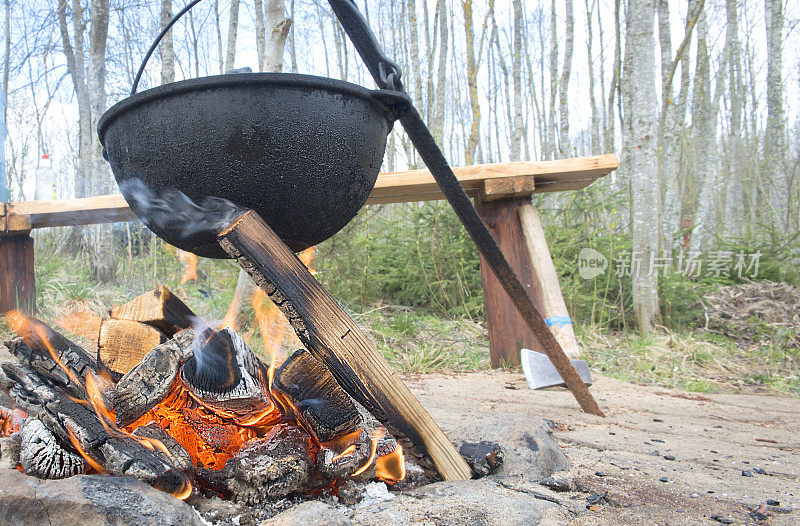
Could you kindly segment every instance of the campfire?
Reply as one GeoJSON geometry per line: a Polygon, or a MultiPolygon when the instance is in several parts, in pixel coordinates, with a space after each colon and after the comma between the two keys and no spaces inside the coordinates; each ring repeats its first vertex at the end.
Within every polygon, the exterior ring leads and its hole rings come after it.
{"type": "Polygon", "coordinates": [[[301,347],[279,365],[273,352],[268,364],[260,360],[242,336],[228,326],[217,330],[199,320],[184,303],[163,287],[109,311],[110,316],[100,324],[96,357],[39,320],[13,312],[6,317],[17,337],[6,344],[19,363],[4,363],[0,384],[14,402],[14,408],[0,408],[0,431],[5,437],[19,432],[21,443],[19,469],[29,475],[50,479],[88,473],[134,476],[183,500],[198,492],[248,504],[295,495],[315,495],[334,491],[346,481],[378,479],[392,485],[405,477],[406,462],[402,448],[383,426],[343,390],[325,365],[301,347]]]}

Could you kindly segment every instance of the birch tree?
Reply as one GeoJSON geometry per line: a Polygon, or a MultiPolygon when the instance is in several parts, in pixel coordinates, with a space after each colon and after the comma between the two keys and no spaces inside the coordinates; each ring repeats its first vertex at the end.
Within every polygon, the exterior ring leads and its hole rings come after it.
{"type": "Polygon", "coordinates": [[[643,333],[650,332],[658,314],[658,278],[656,273],[651,271],[651,261],[657,255],[659,222],[657,146],[658,109],[655,93],[654,10],[653,0],[630,0],[628,10],[628,29],[627,38],[636,52],[631,54],[630,70],[632,82],[629,115],[633,118],[630,124],[632,141],[629,145],[632,177],[631,177],[633,252],[634,261],[639,260],[639,265],[633,265],[633,305],[639,329],[643,333]]]}
{"type": "Polygon", "coordinates": [[[568,96],[572,62],[574,37],[574,27],[573,0],[565,0],[565,40],[564,55],[561,76],[559,82],[559,101],[560,105],[559,114],[560,119],[559,134],[559,150],[562,157],[569,156],[569,100],[568,96]]]}
{"type": "Polygon", "coordinates": [[[229,20],[229,27],[228,31],[225,64],[225,72],[234,69],[238,27],[238,21],[240,0],[231,0],[231,4],[229,20]]]}
{"type": "MultiPolygon", "coordinates": [[[[160,53],[162,66],[161,77],[162,84],[173,82],[175,78],[175,72],[174,67],[175,57],[173,45],[173,37],[171,28],[164,36],[160,43],[160,53]]],[[[161,10],[160,15],[162,28],[168,24],[172,17],[172,4],[171,0],[161,0],[161,10]]]]}
{"type": "Polygon", "coordinates": [[[774,215],[774,225],[780,229],[787,229],[789,225],[790,181],[785,165],[785,130],[783,106],[782,50],[783,42],[783,0],[765,0],[767,49],[767,119],[765,141],[765,164],[770,192],[770,202],[774,215]]]}
{"type": "Polygon", "coordinates": [[[728,136],[729,151],[727,156],[728,174],[725,203],[725,225],[726,233],[733,235],[740,235],[744,230],[744,207],[742,177],[743,173],[741,142],[743,103],[743,88],[741,78],[741,58],[739,38],[738,11],[738,0],[726,0],[726,11],[727,31],[731,34],[729,56],[729,74],[730,126],[728,136]]]}
{"type": "MultiPolygon", "coordinates": [[[[78,197],[111,193],[113,186],[110,170],[101,154],[102,148],[95,134],[100,117],[106,108],[106,50],[109,21],[109,0],[91,0],[89,7],[89,40],[87,49],[85,37],[86,21],[83,6],[76,0],[72,6],[72,36],[68,22],[66,0],[60,0],[57,10],[63,50],[78,103],[79,125],[79,135],[76,192],[78,197]]],[[[113,241],[108,225],[95,225],[86,228],[86,245],[89,257],[91,275],[93,279],[106,283],[114,280],[116,268],[116,263],[113,253],[113,241]]]]}

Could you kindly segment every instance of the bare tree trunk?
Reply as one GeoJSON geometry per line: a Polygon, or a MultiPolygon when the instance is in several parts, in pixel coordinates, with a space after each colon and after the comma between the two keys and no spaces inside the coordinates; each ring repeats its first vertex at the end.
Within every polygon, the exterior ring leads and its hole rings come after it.
{"type": "Polygon", "coordinates": [[[516,161],[521,160],[521,151],[524,134],[523,111],[522,64],[522,46],[524,26],[524,15],[521,0],[513,0],[512,2],[514,17],[514,30],[513,39],[512,62],[513,102],[513,118],[510,145],[510,161],[516,161]]]}
{"type": "Polygon", "coordinates": [[[569,122],[569,111],[568,90],[571,71],[573,50],[574,34],[573,0],[565,0],[566,11],[565,20],[565,46],[561,77],[559,82],[560,122],[559,145],[560,157],[566,157],[570,155],[569,122]]]}
{"type": "Polygon", "coordinates": [[[658,277],[656,272],[652,272],[651,261],[657,255],[659,238],[657,142],[658,108],[655,93],[654,12],[653,0],[630,0],[628,16],[629,20],[627,37],[636,51],[631,57],[632,92],[630,101],[633,118],[631,125],[634,142],[630,144],[632,172],[631,183],[633,227],[633,257],[640,260],[638,268],[633,268],[633,305],[639,329],[643,334],[649,332],[658,315],[658,277]]]}
{"type": "MultiPolygon", "coordinates": [[[[91,0],[90,6],[91,26],[89,35],[90,55],[88,74],[88,92],[91,105],[90,132],[92,136],[91,146],[92,190],[94,195],[110,194],[114,184],[108,165],[102,156],[102,146],[94,135],[99,120],[106,108],[106,93],[105,89],[106,69],[106,50],[109,22],[109,0],[91,0]]],[[[92,278],[103,283],[108,283],[114,280],[116,272],[116,259],[114,255],[113,239],[110,225],[95,225],[87,228],[90,253],[90,267],[92,278]]]]}
{"type": "Polygon", "coordinates": [[[436,8],[439,22],[439,48],[437,69],[434,114],[432,121],[432,133],[438,144],[442,144],[444,136],[445,110],[446,104],[447,67],[449,40],[447,8],[445,0],[437,0],[437,4],[436,8]]]}
{"type": "MultiPolygon", "coordinates": [[[[174,61],[175,57],[173,45],[173,33],[171,28],[162,39],[160,45],[160,53],[162,65],[161,78],[162,84],[170,83],[174,81],[175,77],[174,61]]],[[[161,0],[161,28],[165,27],[172,18],[172,0],[161,0]]]]}
{"type": "Polygon", "coordinates": [[[475,53],[475,37],[472,8],[472,0],[464,0],[462,3],[465,25],[465,30],[467,54],[467,80],[472,120],[465,153],[465,161],[467,165],[476,163],[476,151],[479,145],[479,140],[481,113],[478,95],[477,80],[478,66],[475,53]]]}
{"type": "Polygon", "coordinates": [[[292,26],[292,19],[285,17],[285,11],[284,0],[267,0],[265,24],[268,31],[265,52],[264,71],[281,72],[283,67],[283,57],[286,41],[292,26]]]}
{"type": "Polygon", "coordinates": [[[556,104],[558,85],[558,44],[557,31],[556,8],[556,0],[551,0],[550,25],[550,88],[548,134],[548,146],[546,151],[548,158],[554,159],[556,151],[556,128],[557,124],[556,113],[556,104]]]}
{"type": "MultiPolygon", "coordinates": [[[[684,59],[689,48],[694,27],[704,4],[704,0],[695,0],[688,5],[684,36],[673,61],[672,53],[671,29],[669,19],[670,10],[668,0],[656,0],[659,26],[659,39],[661,51],[662,113],[659,125],[659,176],[663,189],[662,233],[664,256],[670,259],[674,246],[673,236],[679,228],[679,220],[681,201],[680,183],[679,179],[681,151],[680,144],[685,125],[686,103],[686,96],[688,88],[688,77],[681,80],[681,95],[677,101],[674,97],[673,82],[674,75],[679,62],[686,66],[688,61],[684,59]]],[[[683,69],[682,72],[688,73],[688,69],[683,69]]]]}
{"type": "Polygon", "coordinates": [[[782,51],[783,40],[782,35],[784,22],[783,9],[783,0],[765,0],[766,14],[767,60],[767,120],[765,142],[765,165],[768,172],[769,194],[774,216],[774,225],[779,229],[788,229],[789,224],[791,183],[785,164],[785,129],[783,105],[782,51]]]}
{"type": "Polygon", "coordinates": [[[689,252],[698,255],[706,245],[714,232],[719,197],[722,193],[720,178],[718,174],[716,150],[717,146],[716,135],[717,111],[727,72],[727,63],[730,46],[731,34],[727,33],[719,70],[716,76],[716,85],[713,101],[710,94],[711,86],[710,62],[707,44],[708,31],[705,11],[702,11],[698,23],[698,47],[697,70],[695,81],[694,107],[692,112],[694,140],[698,155],[695,163],[698,183],[700,190],[689,252]]]}
{"type": "Polygon", "coordinates": [[[620,8],[621,0],[615,0],[615,38],[614,61],[612,69],[612,80],[609,88],[607,108],[608,114],[604,140],[606,152],[610,152],[615,150],[615,101],[620,90],[620,76],[622,57],[621,32],[621,17],[620,8]]]}
{"type": "Polygon", "coordinates": [[[217,40],[218,56],[218,71],[221,75],[225,71],[224,64],[223,48],[220,22],[219,7],[219,0],[214,0],[214,9],[215,29],[217,40]]]}
{"type": "Polygon", "coordinates": [[[254,0],[254,20],[256,39],[256,44],[258,60],[258,71],[264,71],[265,48],[266,44],[264,11],[263,0],[254,0]]]}
{"type": "Polygon", "coordinates": [[[741,147],[742,118],[743,106],[742,94],[744,90],[741,79],[741,57],[739,39],[738,12],[738,0],[726,0],[727,31],[732,35],[730,42],[729,75],[730,118],[728,166],[728,178],[725,203],[725,224],[727,233],[734,236],[739,235],[743,232],[744,220],[744,207],[742,179],[743,175],[743,167],[741,147]]]}
{"type": "Polygon", "coordinates": [[[238,19],[240,0],[231,0],[231,4],[228,35],[227,40],[227,47],[225,65],[225,70],[228,71],[234,69],[238,26],[238,19]]]}
{"type": "Polygon", "coordinates": [[[601,150],[599,135],[599,124],[598,113],[595,95],[595,81],[593,55],[593,13],[596,2],[595,0],[590,4],[589,0],[585,0],[585,6],[587,22],[587,60],[589,80],[589,97],[591,113],[590,129],[591,149],[592,154],[599,154],[601,150]]]}

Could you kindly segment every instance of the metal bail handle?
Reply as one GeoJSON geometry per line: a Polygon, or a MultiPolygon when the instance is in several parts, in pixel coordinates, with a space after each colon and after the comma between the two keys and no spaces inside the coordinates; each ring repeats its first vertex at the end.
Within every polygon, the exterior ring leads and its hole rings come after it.
{"type": "MultiPolygon", "coordinates": [[[[329,0],[331,7],[362,58],[367,68],[381,89],[405,93],[401,81],[401,68],[385,55],[366,21],[361,14],[353,0],[329,0]]],[[[193,0],[174,16],[166,25],[158,35],[145,55],[134,79],[130,95],[135,94],[147,63],[165,35],[178,20],[202,0],[193,0]]]]}

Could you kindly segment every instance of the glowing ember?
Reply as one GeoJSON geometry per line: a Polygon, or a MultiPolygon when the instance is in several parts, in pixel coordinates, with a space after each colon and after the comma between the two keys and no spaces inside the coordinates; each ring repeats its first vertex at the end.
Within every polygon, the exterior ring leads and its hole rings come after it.
{"type": "Polygon", "coordinates": [[[15,409],[8,410],[0,406],[0,436],[7,437],[15,433],[20,432],[22,424],[28,417],[28,415],[22,411],[15,409]]]}
{"type": "Polygon", "coordinates": [[[178,258],[185,266],[184,272],[180,281],[181,286],[191,280],[197,281],[198,277],[197,274],[198,256],[190,252],[179,250],[178,253],[178,258]]]}

